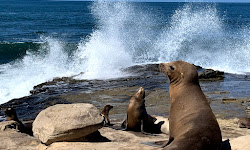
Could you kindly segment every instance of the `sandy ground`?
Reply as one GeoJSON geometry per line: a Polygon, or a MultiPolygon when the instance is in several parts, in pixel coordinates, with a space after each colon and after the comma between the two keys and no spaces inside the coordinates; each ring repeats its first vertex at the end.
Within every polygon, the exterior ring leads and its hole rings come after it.
{"type": "MultiPolygon", "coordinates": [[[[169,135],[164,134],[160,134],[155,136],[151,135],[145,135],[141,133],[130,132],[126,131],[116,130],[108,127],[104,127],[99,130],[102,136],[108,138],[112,142],[99,142],[95,143],[91,142],[62,142],[54,143],[47,147],[43,145],[39,145],[39,149],[56,150],[61,149],[59,150],[84,149],[88,149],[93,150],[91,149],[101,150],[105,149],[118,150],[135,150],[133,149],[147,150],[162,149],[153,144],[155,143],[153,142],[167,140],[169,135]]],[[[225,120],[223,119],[218,119],[220,126],[222,132],[223,140],[229,139],[231,146],[232,150],[250,150],[250,130],[245,128],[238,128],[236,122],[238,119],[234,119],[225,120]]]]}
{"type": "MultiPolygon", "coordinates": [[[[1,143],[0,145],[0,149],[7,150],[68,150],[101,150],[105,149],[110,150],[153,150],[162,149],[153,143],[159,141],[168,140],[169,135],[165,134],[151,135],[146,135],[139,132],[126,131],[118,130],[108,127],[104,127],[99,130],[100,134],[104,137],[110,140],[110,142],[57,142],[52,144],[48,146],[41,144],[39,140],[26,134],[18,132],[12,129],[5,130],[1,128],[0,133],[0,139],[1,143]]],[[[222,132],[223,140],[229,139],[231,146],[232,150],[250,150],[250,129],[242,128],[238,128],[236,123],[238,119],[236,118],[234,119],[217,119],[219,123],[222,132]]],[[[112,123],[115,123],[115,125],[118,125],[122,122],[115,122],[111,120],[112,123]]],[[[2,125],[6,122],[0,122],[0,125],[2,125]]]]}

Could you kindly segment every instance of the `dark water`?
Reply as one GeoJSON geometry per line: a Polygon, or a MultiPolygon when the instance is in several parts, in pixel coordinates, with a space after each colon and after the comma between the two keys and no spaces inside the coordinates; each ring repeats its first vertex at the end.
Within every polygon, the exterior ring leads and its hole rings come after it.
{"type": "MultiPolygon", "coordinates": [[[[124,68],[140,64],[148,64],[178,60],[184,60],[197,65],[227,72],[240,74],[240,79],[236,77],[227,77],[223,82],[203,83],[205,92],[220,91],[230,91],[225,97],[249,97],[250,52],[250,3],[159,3],[105,2],[86,2],[18,0],[0,0],[0,85],[0,104],[6,103],[15,98],[15,105],[23,118],[29,114],[35,114],[48,106],[58,103],[66,103],[77,102],[78,100],[69,101],[65,98],[60,97],[64,92],[77,93],[121,87],[134,87],[144,86],[150,90],[167,88],[169,84],[158,85],[158,80],[162,81],[161,76],[150,73],[147,78],[151,79],[151,74],[154,81],[147,81],[139,74],[124,72],[124,68]],[[34,86],[61,77],[73,77],[74,82],[66,83],[60,79],[55,83],[41,88],[42,93],[31,95],[34,86]],[[128,78],[132,78],[129,83],[124,81],[128,78]]],[[[136,89],[132,88],[125,96],[120,98],[122,102],[134,93],[136,89]]],[[[99,98],[90,100],[100,106],[104,103],[99,98]]],[[[210,94],[211,98],[216,98],[219,94],[210,94]]],[[[227,106],[215,105],[221,108],[227,106]]],[[[109,95],[106,90],[104,95],[109,95]]],[[[117,97],[112,100],[116,101],[117,97]]]]}

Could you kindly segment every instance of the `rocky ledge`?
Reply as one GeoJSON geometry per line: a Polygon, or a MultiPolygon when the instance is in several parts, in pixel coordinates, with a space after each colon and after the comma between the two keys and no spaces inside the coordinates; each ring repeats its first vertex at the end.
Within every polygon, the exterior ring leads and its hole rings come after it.
{"type": "MultiPolygon", "coordinates": [[[[51,106],[40,113],[33,123],[33,127],[34,137],[19,131],[19,123],[14,121],[8,121],[0,122],[0,138],[1,142],[0,149],[23,150],[72,150],[72,149],[76,150],[97,149],[95,150],[108,149],[114,150],[119,149],[141,149],[146,150],[161,149],[160,147],[154,144],[154,142],[169,139],[168,134],[146,135],[139,132],[125,131],[119,130],[114,127],[109,127],[99,126],[100,122],[102,122],[102,117],[99,117],[99,111],[91,104],[85,104],[68,104],[51,106]]],[[[217,118],[222,132],[223,140],[229,139],[232,150],[244,150],[250,148],[250,130],[246,128],[238,128],[237,121],[239,119],[221,119],[217,118]]],[[[119,126],[122,123],[114,120],[110,120],[115,126],[119,126]]]]}

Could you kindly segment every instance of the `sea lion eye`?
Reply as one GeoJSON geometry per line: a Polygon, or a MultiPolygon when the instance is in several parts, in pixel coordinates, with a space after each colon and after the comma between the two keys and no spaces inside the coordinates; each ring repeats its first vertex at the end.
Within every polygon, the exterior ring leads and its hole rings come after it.
{"type": "Polygon", "coordinates": [[[170,69],[173,71],[176,69],[172,66],[170,66],[170,69]]]}

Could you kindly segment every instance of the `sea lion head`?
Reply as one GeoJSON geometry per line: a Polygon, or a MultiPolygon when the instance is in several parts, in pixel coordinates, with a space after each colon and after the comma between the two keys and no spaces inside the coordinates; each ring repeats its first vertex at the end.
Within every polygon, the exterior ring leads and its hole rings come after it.
{"type": "Polygon", "coordinates": [[[174,62],[166,63],[160,63],[159,68],[160,72],[164,73],[169,78],[171,86],[172,85],[174,85],[185,82],[188,83],[192,83],[199,84],[198,75],[197,71],[194,65],[191,64],[187,62],[183,61],[172,61],[174,62]]]}
{"type": "Polygon", "coordinates": [[[143,87],[140,87],[138,91],[132,96],[129,102],[129,103],[133,104],[134,102],[138,102],[144,104],[145,102],[145,98],[144,100],[145,96],[145,91],[143,87]]]}
{"type": "Polygon", "coordinates": [[[106,105],[103,110],[103,111],[108,112],[114,107],[111,105],[106,105]]]}
{"type": "Polygon", "coordinates": [[[10,108],[6,108],[4,111],[7,117],[7,121],[13,120],[17,121],[18,120],[16,112],[14,108],[8,107],[10,108]]]}
{"type": "Polygon", "coordinates": [[[109,115],[109,111],[114,107],[110,105],[106,105],[103,109],[101,113],[101,114],[104,118],[104,126],[108,126],[112,124],[110,124],[109,115]]]}
{"type": "Polygon", "coordinates": [[[143,87],[140,87],[138,91],[133,97],[137,99],[144,99],[145,97],[145,91],[143,87]]]}

